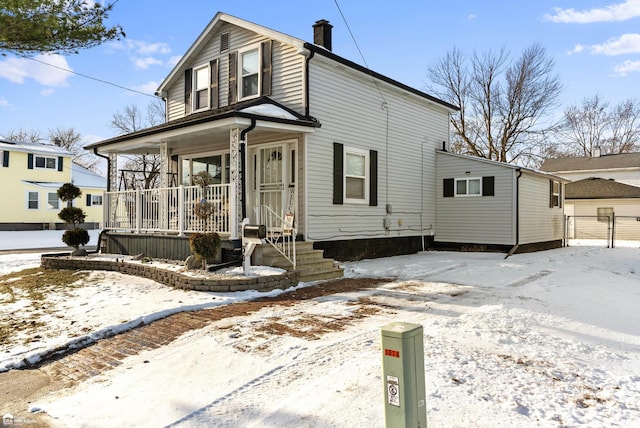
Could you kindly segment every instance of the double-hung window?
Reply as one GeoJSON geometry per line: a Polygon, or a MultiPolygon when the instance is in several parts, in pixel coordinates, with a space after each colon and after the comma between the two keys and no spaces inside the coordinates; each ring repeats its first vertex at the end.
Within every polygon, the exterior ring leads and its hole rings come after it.
{"type": "Polygon", "coordinates": [[[481,196],[481,178],[465,178],[463,179],[455,179],[455,196],[481,196]]]}
{"type": "Polygon", "coordinates": [[[368,202],[368,178],[367,171],[369,170],[368,161],[368,152],[351,149],[345,149],[345,174],[344,176],[345,202],[368,202]]]}
{"type": "Polygon", "coordinates": [[[557,207],[562,207],[561,204],[562,196],[561,198],[562,190],[562,185],[559,181],[550,180],[550,202],[549,204],[550,208],[557,207]]]}
{"type": "Polygon", "coordinates": [[[39,197],[38,192],[31,192],[31,191],[27,193],[27,208],[30,210],[35,210],[39,209],[39,197]]]}
{"type": "Polygon", "coordinates": [[[240,99],[244,99],[254,97],[260,95],[260,49],[258,45],[252,49],[239,52],[239,73],[240,83],[239,87],[240,91],[240,99]]]}
{"type": "Polygon", "coordinates": [[[48,193],[47,196],[47,209],[52,210],[59,210],[60,208],[59,199],[57,193],[48,193]]]}
{"type": "Polygon", "coordinates": [[[207,109],[209,106],[209,66],[204,66],[194,70],[194,110],[198,110],[207,109]]]}
{"type": "Polygon", "coordinates": [[[55,157],[35,156],[35,167],[37,168],[50,169],[56,169],[57,167],[57,158],[55,157]]]}

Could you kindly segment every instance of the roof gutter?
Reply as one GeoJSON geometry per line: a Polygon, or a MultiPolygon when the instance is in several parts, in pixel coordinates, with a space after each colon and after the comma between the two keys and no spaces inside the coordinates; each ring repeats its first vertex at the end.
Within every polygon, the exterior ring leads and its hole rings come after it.
{"type": "Polygon", "coordinates": [[[94,155],[106,159],[107,163],[107,185],[106,190],[107,192],[111,191],[111,187],[110,189],[111,183],[109,178],[111,175],[111,161],[109,157],[98,153],[97,147],[94,147],[93,150],[94,155]]]}
{"type": "Polygon", "coordinates": [[[305,76],[305,116],[309,117],[310,111],[310,99],[309,101],[310,93],[309,83],[310,81],[310,71],[309,73],[311,59],[315,56],[315,51],[311,50],[308,50],[309,53],[306,58],[305,63],[306,61],[305,76]]]}
{"type": "Polygon", "coordinates": [[[515,229],[516,227],[515,236],[515,243],[514,245],[505,257],[505,260],[517,251],[519,244],[519,234],[520,218],[519,213],[520,215],[519,202],[520,197],[519,186],[519,182],[522,175],[522,169],[518,167],[517,171],[515,193],[515,229]]]}
{"type": "Polygon", "coordinates": [[[242,219],[246,219],[247,215],[246,190],[246,136],[249,132],[255,128],[257,122],[255,118],[251,118],[251,124],[246,128],[241,131],[240,136],[240,145],[239,149],[240,159],[240,163],[242,167],[240,176],[241,192],[241,201],[242,219]]]}

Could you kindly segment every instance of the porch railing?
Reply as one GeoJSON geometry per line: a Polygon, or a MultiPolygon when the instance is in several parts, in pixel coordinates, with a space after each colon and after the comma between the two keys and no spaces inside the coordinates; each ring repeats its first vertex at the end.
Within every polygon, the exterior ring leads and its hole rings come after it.
{"type": "Polygon", "coordinates": [[[233,216],[234,207],[230,202],[230,184],[225,184],[208,186],[204,189],[199,186],[183,186],[167,188],[134,190],[106,192],[104,202],[104,229],[138,232],[157,232],[176,233],[215,232],[223,234],[231,234],[230,220],[233,216]],[[212,206],[212,215],[205,220],[196,216],[196,206],[201,202],[209,202],[212,206]]]}
{"type": "Polygon", "coordinates": [[[265,225],[267,230],[267,235],[265,241],[273,247],[284,257],[291,263],[294,270],[296,267],[296,232],[295,228],[273,210],[268,206],[263,205],[258,207],[259,213],[260,223],[265,225]]]}

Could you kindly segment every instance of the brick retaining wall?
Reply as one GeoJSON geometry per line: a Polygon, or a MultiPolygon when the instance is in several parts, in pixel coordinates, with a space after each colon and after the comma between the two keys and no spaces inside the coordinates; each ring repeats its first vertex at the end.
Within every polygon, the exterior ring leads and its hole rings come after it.
{"type": "Polygon", "coordinates": [[[297,285],[298,281],[298,272],[287,272],[277,275],[241,278],[197,278],[173,271],[141,263],[132,263],[125,260],[110,260],[75,257],[70,257],[66,254],[62,255],[54,255],[50,254],[41,256],[41,267],[48,269],[93,270],[112,271],[147,278],[172,287],[189,290],[219,292],[227,292],[253,290],[260,291],[269,291],[275,289],[285,289],[297,285]]]}

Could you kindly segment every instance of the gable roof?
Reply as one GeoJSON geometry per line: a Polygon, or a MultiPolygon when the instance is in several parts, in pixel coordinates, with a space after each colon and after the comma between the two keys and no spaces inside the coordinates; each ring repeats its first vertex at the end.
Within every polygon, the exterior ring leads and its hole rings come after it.
{"type": "Polygon", "coordinates": [[[80,165],[72,161],[72,183],[79,187],[86,187],[93,188],[106,189],[107,185],[107,179],[80,165]]]}
{"type": "Polygon", "coordinates": [[[46,155],[67,156],[72,156],[72,153],[65,149],[56,145],[39,143],[19,142],[6,139],[0,139],[0,150],[12,151],[29,153],[46,155]]]}
{"type": "Polygon", "coordinates": [[[437,150],[435,153],[449,156],[492,165],[498,167],[510,169],[532,174],[546,177],[553,180],[565,183],[569,183],[569,180],[551,173],[507,163],[489,159],[475,156],[454,153],[441,150],[437,150]]]}
{"type": "Polygon", "coordinates": [[[617,182],[613,180],[598,178],[589,178],[565,184],[565,199],[608,199],[631,198],[640,198],[640,187],[617,182]]]}
{"type": "Polygon", "coordinates": [[[552,159],[546,159],[540,167],[541,170],[551,172],[563,172],[576,171],[603,170],[633,168],[640,168],[640,153],[625,153],[621,154],[616,154],[604,155],[597,157],[587,156],[589,157],[568,157],[552,159]]]}
{"type": "Polygon", "coordinates": [[[361,72],[436,103],[453,111],[458,111],[459,107],[385,76],[337,55],[323,47],[319,46],[271,29],[224,13],[218,12],[203,31],[160,85],[155,95],[161,95],[172,82],[180,76],[187,63],[204,48],[205,44],[209,41],[218,28],[227,23],[242,27],[273,40],[296,47],[301,54],[307,53],[318,54],[335,61],[354,70],[361,72]]]}

